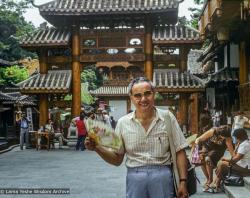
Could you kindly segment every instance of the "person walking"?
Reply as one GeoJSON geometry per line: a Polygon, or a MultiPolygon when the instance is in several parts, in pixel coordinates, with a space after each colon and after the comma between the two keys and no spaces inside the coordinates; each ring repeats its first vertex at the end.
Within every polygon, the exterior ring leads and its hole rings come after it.
{"type": "Polygon", "coordinates": [[[21,115],[22,116],[15,121],[20,125],[20,149],[23,150],[24,140],[25,137],[25,147],[26,149],[30,148],[29,141],[29,126],[30,120],[26,117],[26,113],[23,112],[21,115]]]}
{"type": "Polygon", "coordinates": [[[186,154],[184,149],[188,146],[181,130],[174,115],[169,110],[160,110],[154,106],[155,89],[151,81],[143,77],[138,77],[131,81],[129,85],[129,96],[136,109],[135,111],[128,114],[119,119],[115,131],[122,138],[120,149],[116,150],[111,150],[98,144],[91,138],[87,137],[85,141],[85,145],[87,149],[94,151],[107,162],[118,167],[122,163],[125,155],[126,155],[127,178],[126,179],[126,197],[129,198],[171,198],[175,197],[174,180],[171,167],[171,157],[169,137],[171,134],[173,139],[176,155],[176,161],[180,179],[177,182],[178,189],[176,193],[179,198],[188,198],[187,185],[187,169],[186,154]]]}
{"type": "Polygon", "coordinates": [[[85,114],[83,113],[81,113],[79,119],[76,120],[76,125],[78,132],[78,137],[76,145],[76,150],[80,150],[79,149],[80,146],[82,152],[83,151],[85,150],[84,141],[87,135],[87,131],[84,120],[85,114]]]}

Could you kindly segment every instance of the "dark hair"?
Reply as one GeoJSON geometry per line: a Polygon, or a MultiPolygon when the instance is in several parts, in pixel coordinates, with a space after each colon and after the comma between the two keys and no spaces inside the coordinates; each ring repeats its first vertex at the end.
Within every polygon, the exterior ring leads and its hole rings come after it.
{"type": "Polygon", "coordinates": [[[233,136],[237,137],[236,138],[241,140],[242,141],[249,139],[248,138],[248,136],[246,130],[242,128],[238,128],[240,129],[235,129],[233,133],[233,136]]]}
{"type": "Polygon", "coordinates": [[[85,117],[85,115],[82,111],[80,114],[80,120],[83,120],[85,117]]]}
{"type": "Polygon", "coordinates": [[[228,125],[225,125],[221,126],[217,128],[216,129],[216,135],[221,135],[223,137],[231,137],[231,129],[228,125]]]}
{"type": "Polygon", "coordinates": [[[134,78],[130,83],[128,87],[128,92],[130,96],[132,93],[132,89],[134,85],[142,82],[146,82],[150,84],[152,91],[154,91],[155,87],[151,81],[145,77],[136,77],[138,78],[134,78]]]}

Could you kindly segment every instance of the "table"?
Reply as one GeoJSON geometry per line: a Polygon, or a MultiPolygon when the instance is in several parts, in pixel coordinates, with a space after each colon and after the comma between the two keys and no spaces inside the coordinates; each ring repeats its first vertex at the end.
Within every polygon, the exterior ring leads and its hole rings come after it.
{"type": "Polygon", "coordinates": [[[40,147],[41,150],[41,147],[46,147],[47,150],[51,149],[50,148],[50,133],[48,132],[37,132],[35,133],[36,137],[36,147],[37,151],[40,147]],[[40,141],[42,136],[46,138],[47,142],[46,140],[46,144],[41,144],[41,143],[40,141]]]}

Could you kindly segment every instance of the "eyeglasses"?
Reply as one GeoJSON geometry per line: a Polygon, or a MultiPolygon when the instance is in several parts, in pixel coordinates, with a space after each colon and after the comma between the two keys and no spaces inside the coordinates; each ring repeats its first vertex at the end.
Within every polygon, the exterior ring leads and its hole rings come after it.
{"type": "Polygon", "coordinates": [[[143,93],[137,93],[133,94],[133,97],[137,100],[141,100],[143,96],[147,98],[151,96],[153,93],[153,91],[149,90],[147,91],[146,91],[143,93]]]}

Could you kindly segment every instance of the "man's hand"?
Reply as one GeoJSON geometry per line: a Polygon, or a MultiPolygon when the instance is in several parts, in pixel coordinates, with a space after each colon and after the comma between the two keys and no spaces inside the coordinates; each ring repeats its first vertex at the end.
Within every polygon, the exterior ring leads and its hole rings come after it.
{"type": "Polygon", "coordinates": [[[180,198],[188,198],[189,197],[188,194],[186,183],[187,182],[180,182],[179,189],[178,187],[177,197],[180,198]]]}
{"type": "Polygon", "coordinates": [[[94,151],[96,148],[96,144],[94,140],[89,137],[86,137],[85,142],[84,141],[85,147],[89,150],[94,151]]]}

